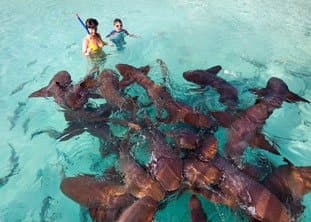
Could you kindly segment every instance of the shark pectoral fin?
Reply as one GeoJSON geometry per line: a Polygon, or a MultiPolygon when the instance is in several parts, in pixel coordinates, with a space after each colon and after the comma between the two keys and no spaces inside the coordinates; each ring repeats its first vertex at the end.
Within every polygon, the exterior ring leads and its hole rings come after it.
{"type": "Polygon", "coordinates": [[[80,86],[84,88],[89,89],[95,87],[96,87],[96,85],[97,81],[95,79],[89,78],[87,79],[86,79],[80,83],[80,86]]]}
{"type": "Polygon", "coordinates": [[[31,136],[31,140],[36,136],[44,133],[48,134],[48,136],[54,139],[58,139],[62,134],[62,133],[56,130],[52,129],[43,129],[45,130],[41,130],[34,132],[31,136]]]}
{"type": "Polygon", "coordinates": [[[50,92],[48,90],[49,87],[47,86],[45,87],[44,87],[30,94],[28,97],[50,97],[52,96],[50,92]]]}
{"type": "Polygon", "coordinates": [[[147,75],[150,70],[150,66],[148,65],[140,67],[137,69],[143,73],[143,74],[147,75]]]}
{"type": "Polygon", "coordinates": [[[230,112],[220,111],[209,111],[209,112],[217,121],[220,125],[226,128],[229,128],[231,125],[237,118],[235,114],[230,112]]]}
{"type": "Polygon", "coordinates": [[[75,136],[82,134],[85,130],[83,129],[77,129],[75,130],[65,134],[63,134],[59,137],[58,138],[59,141],[65,141],[70,139],[75,136]]]}
{"type": "Polygon", "coordinates": [[[71,138],[84,132],[86,130],[80,126],[76,124],[69,123],[69,126],[63,130],[63,132],[58,136],[57,140],[61,141],[65,141],[70,139],[71,138]]]}
{"type": "Polygon", "coordinates": [[[252,147],[255,146],[268,151],[275,154],[279,154],[279,153],[274,145],[271,145],[262,133],[258,132],[257,132],[255,136],[251,142],[250,143],[250,144],[252,147]]]}
{"type": "Polygon", "coordinates": [[[134,81],[132,78],[128,77],[124,77],[119,83],[119,88],[121,89],[125,88],[135,82],[134,81]]]}
{"type": "Polygon", "coordinates": [[[248,90],[250,91],[250,92],[260,97],[263,96],[264,96],[265,92],[265,89],[253,88],[252,88],[248,90]]]}
{"type": "Polygon", "coordinates": [[[204,85],[194,88],[189,88],[188,91],[196,93],[201,93],[207,89],[207,86],[202,86],[204,85]]]}
{"type": "Polygon", "coordinates": [[[133,112],[134,116],[135,117],[136,117],[136,113],[138,108],[138,106],[136,102],[137,102],[137,97],[132,97],[130,96],[126,98],[128,105],[131,111],[133,112]]]}
{"type": "Polygon", "coordinates": [[[288,92],[286,97],[286,101],[289,102],[305,102],[309,103],[311,102],[307,100],[292,92],[288,92]]]}

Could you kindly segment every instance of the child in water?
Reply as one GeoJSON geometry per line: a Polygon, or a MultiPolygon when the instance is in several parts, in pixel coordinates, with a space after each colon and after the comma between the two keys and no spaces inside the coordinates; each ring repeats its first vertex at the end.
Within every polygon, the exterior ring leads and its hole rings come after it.
{"type": "Polygon", "coordinates": [[[118,51],[124,49],[124,45],[126,44],[125,40],[125,36],[135,37],[139,37],[138,36],[134,34],[130,34],[126,29],[123,29],[123,25],[121,19],[117,18],[113,20],[114,29],[105,37],[108,38],[116,45],[118,51]]]}
{"type": "Polygon", "coordinates": [[[83,55],[88,56],[91,60],[91,62],[95,65],[99,65],[103,64],[106,60],[106,55],[102,49],[104,45],[108,45],[113,46],[113,45],[106,43],[108,42],[103,41],[99,33],[97,33],[98,22],[97,20],[93,18],[88,18],[85,23],[87,28],[88,28],[89,34],[83,39],[82,50],[83,55]]]}

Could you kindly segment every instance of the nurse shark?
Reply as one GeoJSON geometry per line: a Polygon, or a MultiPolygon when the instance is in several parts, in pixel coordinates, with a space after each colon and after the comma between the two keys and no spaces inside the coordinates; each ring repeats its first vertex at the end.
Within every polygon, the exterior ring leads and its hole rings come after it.
{"type": "Polygon", "coordinates": [[[214,124],[212,120],[208,116],[193,109],[192,107],[180,102],[174,100],[166,88],[162,86],[157,84],[153,81],[144,73],[139,69],[129,65],[125,64],[117,64],[116,67],[119,72],[123,77],[124,81],[130,82],[134,81],[143,87],[146,91],[151,100],[153,101],[157,109],[157,117],[159,121],[166,123],[180,122],[184,122],[193,125],[197,127],[212,127],[214,124]],[[167,113],[168,116],[164,118],[160,118],[161,109],[164,109],[167,113]]]}
{"type": "Polygon", "coordinates": [[[273,153],[278,154],[278,152],[273,145],[270,145],[261,132],[266,120],[268,119],[275,109],[280,108],[283,102],[305,102],[309,103],[309,101],[290,91],[284,81],[275,77],[269,79],[266,87],[261,89],[251,89],[258,97],[256,103],[243,111],[232,113],[231,112],[217,111],[211,113],[218,121],[222,125],[229,128],[228,139],[225,148],[227,155],[237,163],[240,163],[240,157],[248,145],[255,146],[265,149],[273,153]]]}
{"type": "Polygon", "coordinates": [[[230,83],[223,79],[217,76],[217,73],[221,70],[221,66],[215,66],[205,70],[197,70],[187,71],[183,73],[183,77],[188,81],[195,83],[201,86],[201,87],[210,86],[216,89],[219,94],[220,94],[219,101],[223,103],[227,106],[227,110],[234,110],[236,107],[238,103],[238,93],[237,89],[230,84],[230,83]]]}

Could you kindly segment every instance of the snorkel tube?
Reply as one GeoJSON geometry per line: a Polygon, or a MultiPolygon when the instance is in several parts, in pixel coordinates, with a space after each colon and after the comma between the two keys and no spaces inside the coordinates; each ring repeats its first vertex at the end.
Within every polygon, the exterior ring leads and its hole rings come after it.
{"type": "Polygon", "coordinates": [[[88,34],[90,34],[88,29],[84,22],[83,21],[79,16],[76,12],[76,14],[77,18],[83,27],[84,27],[88,34]]]}

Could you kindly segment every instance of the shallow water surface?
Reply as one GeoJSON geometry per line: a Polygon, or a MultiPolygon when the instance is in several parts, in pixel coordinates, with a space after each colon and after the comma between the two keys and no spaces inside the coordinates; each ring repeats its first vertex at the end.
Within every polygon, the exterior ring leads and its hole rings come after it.
{"type": "MultiPolygon", "coordinates": [[[[58,187],[64,175],[71,176],[83,173],[99,174],[117,162],[117,156],[112,154],[103,159],[97,151],[101,144],[97,138],[85,133],[66,141],[61,142],[53,139],[52,132],[61,131],[67,126],[61,109],[52,99],[28,98],[29,94],[47,84],[57,71],[66,70],[70,73],[74,82],[81,80],[90,68],[81,54],[81,42],[86,33],[84,29],[74,16],[77,11],[82,18],[95,17],[99,22],[99,32],[104,36],[111,31],[113,18],[120,17],[123,21],[125,28],[131,33],[139,34],[141,38],[128,38],[125,50],[119,53],[113,46],[103,48],[108,55],[105,67],[114,69],[116,63],[126,63],[136,66],[151,65],[150,78],[161,84],[161,71],[155,60],[159,58],[166,62],[169,72],[170,89],[174,98],[185,102],[199,110],[223,108],[218,101],[217,93],[211,89],[198,93],[188,91],[195,86],[182,78],[182,73],[187,70],[204,69],[216,65],[221,65],[223,69],[218,75],[227,80],[238,89],[240,102],[239,107],[245,108],[251,105],[256,98],[247,91],[253,87],[264,87],[268,79],[273,76],[283,79],[292,91],[311,101],[311,2],[305,0],[293,1],[269,0],[239,1],[189,0],[165,0],[153,1],[149,0],[81,1],[38,0],[22,1],[1,1],[0,21],[2,25],[0,32],[0,84],[0,112],[1,145],[0,154],[0,178],[5,177],[13,169],[9,178],[0,187],[0,222],[25,221],[85,221],[79,206],[63,194],[58,187]]],[[[270,140],[277,142],[280,154],[298,166],[311,166],[311,120],[310,104],[300,103],[284,103],[280,109],[275,110],[266,123],[263,130],[270,140]]],[[[165,206],[158,210],[154,221],[161,222],[190,221],[188,207],[189,191],[179,196],[173,195],[165,206]]],[[[205,210],[210,221],[247,221],[247,217],[240,211],[235,212],[223,206],[211,203],[201,198],[205,210]]],[[[300,221],[311,221],[311,195],[307,194],[303,199],[306,209],[300,221]]],[[[139,144],[133,151],[140,159],[141,163],[148,163],[148,152],[140,149],[145,144],[139,144]]],[[[221,129],[216,134],[221,148],[224,144],[225,130],[221,129]]],[[[274,163],[279,163],[281,158],[271,155],[267,156],[274,163]]],[[[120,134],[121,130],[114,126],[113,130],[114,134],[120,134]]],[[[137,93],[141,88],[131,90],[137,93]]]]}

